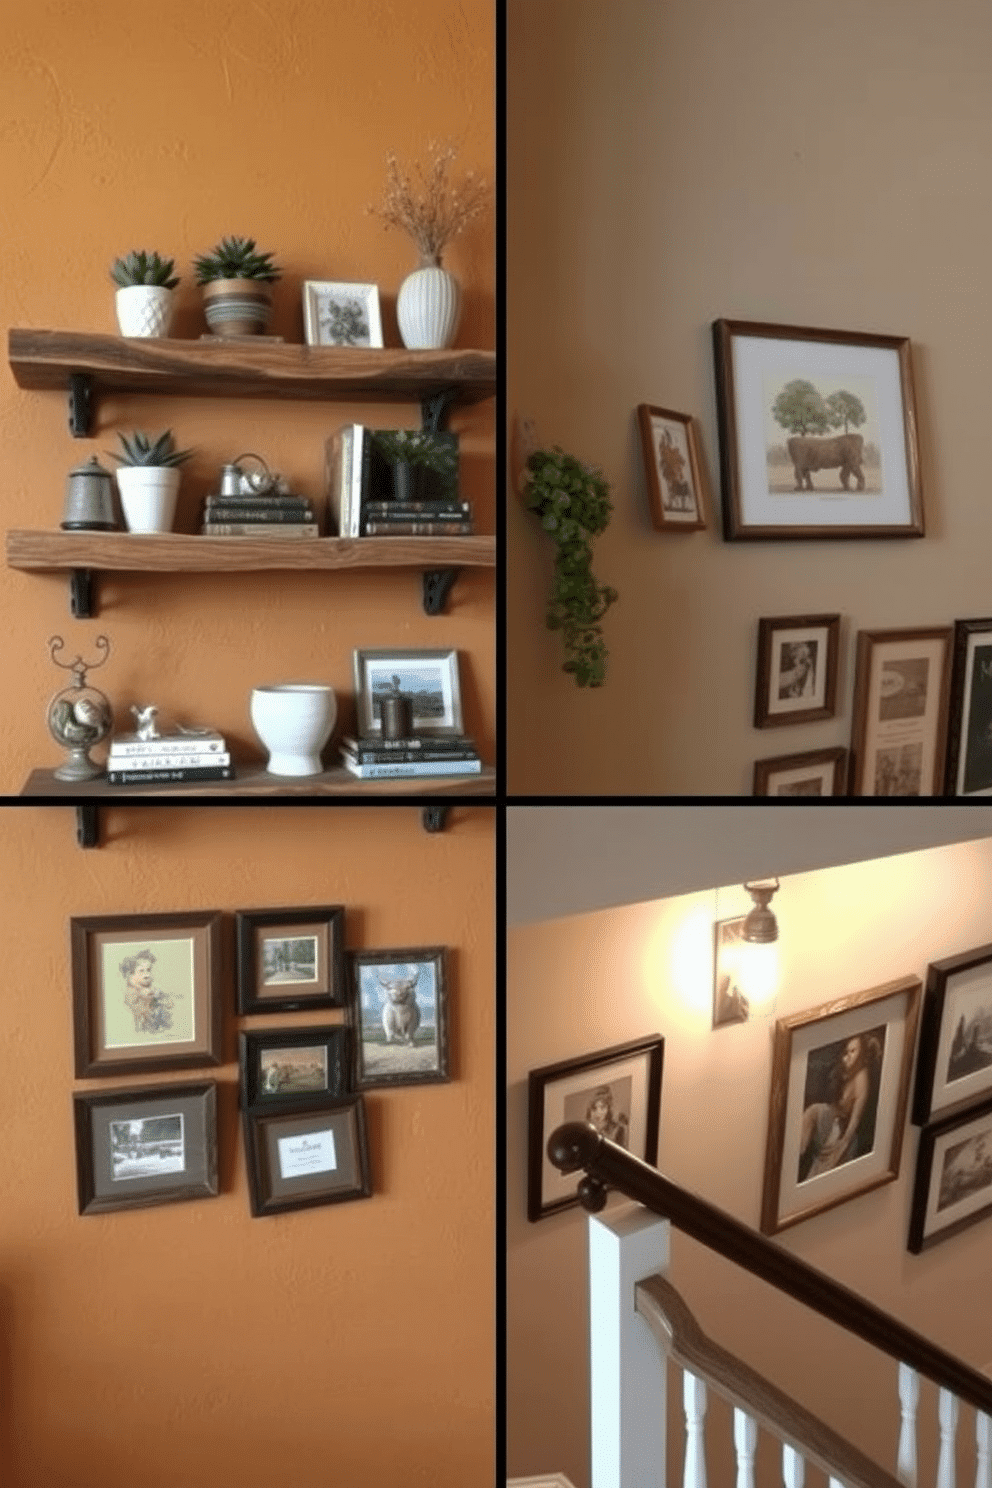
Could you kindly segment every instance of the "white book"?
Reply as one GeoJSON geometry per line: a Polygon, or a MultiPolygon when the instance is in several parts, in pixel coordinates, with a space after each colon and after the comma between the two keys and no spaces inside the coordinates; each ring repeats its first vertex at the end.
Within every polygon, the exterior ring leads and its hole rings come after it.
{"type": "Polygon", "coordinates": [[[410,778],[481,773],[481,760],[477,758],[434,761],[360,764],[352,761],[347,755],[342,755],[342,762],[347,770],[359,779],[394,778],[410,778]]]}
{"type": "Polygon", "coordinates": [[[223,753],[228,749],[225,739],[217,731],[194,732],[163,735],[150,739],[143,739],[133,733],[112,736],[111,745],[111,754],[120,758],[141,756],[156,757],[162,754],[180,753],[194,755],[208,754],[213,755],[223,753]]]}
{"type": "Polygon", "coordinates": [[[210,768],[231,764],[230,752],[211,754],[181,754],[177,753],[140,755],[115,753],[113,745],[108,755],[107,767],[133,771],[147,769],[187,769],[210,768]]]}

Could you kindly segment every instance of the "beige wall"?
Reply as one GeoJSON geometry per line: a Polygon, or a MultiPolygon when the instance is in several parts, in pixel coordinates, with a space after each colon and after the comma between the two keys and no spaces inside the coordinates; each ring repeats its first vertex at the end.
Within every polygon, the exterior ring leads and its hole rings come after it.
{"type": "Polygon", "coordinates": [[[985,292],[992,223],[984,182],[992,128],[985,62],[992,47],[992,12],[979,0],[952,0],[938,10],[926,0],[797,8],[786,0],[668,0],[510,0],[508,87],[508,405],[535,420],[540,437],[604,468],[617,509],[596,550],[594,571],[621,594],[603,624],[610,655],[606,686],[582,692],[562,673],[560,639],[543,627],[552,545],[511,497],[508,514],[508,780],[514,792],[749,794],[754,760],[849,742],[856,630],[938,625],[990,613],[986,555],[992,533],[982,442],[992,312],[985,292]],[[907,335],[913,342],[927,529],[926,540],[724,544],[721,533],[710,323],[718,317],[907,335]],[[751,728],[758,617],[822,612],[843,615],[837,717],[811,727],[751,728]],[[647,519],[634,408],[645,401],[697,415],[713,497],[707,532],[658,534],[647,519]]]}
{"type": "MultiPolygon", "coordinates": [[[[666,1175],[757,1228],[767,1128],[772,1020],[710,1031],[712,919],[744,912],[749,903],[738,883],[705,891],[510,929],[508,945],[507,1146],[508,1284],[508,1434],[510,1475],[562,1469],[581,1488],[588,1488],[585,1216],[575,1209],[528,1224],[525,1204],[527,1071],[656,1031],[666,1038],[658,1165],[666,1175]]],[[[985,886],[992,868],[992,837],[784,877],[775,904],[781,930],[781,987],[775,1016],[783,1016],[908,975],[924,977],[930,961],[992,940],[985,886]]],[[[974,1302],[987,1291],[988,1226],[982,1223],[916,1257],[907,1253],[906,1238],[918,1135],[908,1126],[898,1180],[781,1233],[781,1244],[979,1368],[992,1361],[986,1314],[974,1302]]],[[[678,1235],[673,1244],[673,1276],[705,1330],[758,1367],[891,1468],[898,1428],[894,1366],[678,1235]],[[879,1408],[864,1412],[869,1391],[878,1391],[879,1408]]],[[[711,1476],[730,1471],[728,1431],[714,1443],[711,1476]]],[[[924,1413],[933,1418],[933,1394],[924,1387],[924,1413]]]]}

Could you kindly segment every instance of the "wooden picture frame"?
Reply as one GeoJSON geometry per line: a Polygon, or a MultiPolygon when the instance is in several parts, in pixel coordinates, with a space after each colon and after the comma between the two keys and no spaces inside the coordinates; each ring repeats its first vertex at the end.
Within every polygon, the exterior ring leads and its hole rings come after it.
{"type": "Polygon", "coordinates": [[[766,797],[812,799],[846,795],[848,752],[843,746],[823,749],[758,760],[754,762],[753,795],[766,797]]]}
{"type": "Polygon", "coordinates": [[[705,528],[704,480],[695,420],[689,415],[647,404],[639,404],[637,411],[649,505],[653,526],[660,531],[689,532],[705,528]]]}
{"type": "Polygon", "coordinates": [[[309,346],[380,348],[384,346],[381,319],[379,292],[377,284],[327,281],[304,281],[302,289],[305,343],[309,346]]]}
{"type": "Polygon", "coordinates": [[[351,953],[351,1017],[353,1033],[354,1086],[355,1090],[450,1081],[450,1070],[447,951],[445,947],[364,950],[351,953]]]}
{"type": "Polygon", "coordinates": [[[400,650],[388,649],[356,649],[353,653],[353,670],[358,732],[362,737],[382,737],[381,697],[397,691],[412,702],[412,728],[415,735],[462,735],[464,731],[458,653],[455,649],[400,650]]]}
{"type": "Polygon", "coordinates": [[[213,911],[126,916],[89,916],[70,919],[74,1030],[75,1076],[85,1078],[205,1067],[221,1063],[223,947],[221,914],[213,911]]]}
{"type": "Polygon", "coordinates": [[[243,910],[235,915],[237,962],[237,1010],[240,1015],[340,1008],[346,1005],[344,962],[344,907],[339,905],[243,910]]]}
{"type": "Polygon", "coordinates": [[[366,1112],[362,1095],[351,1095],[346,1098],[303,1106],[296,1102],[278,1102],[246,1109],[243,1114],[251,1213],[254,1218],[370,1197],[372,1192],[366,1112]]]}
{"type": "Polygon", "coordinates": [[[713,335],[725,540],[769,539],[923,537],[924,523],[914,390],[909,338],[722,319],[713,322],[713,335]]]}
{"type": "Polygon", "coordinates": [[[957,1114],[986,1099],[992,1099],[992,944],[981,946],[929,964],[921,1017],[920,1047],[911,1120],[918,1125],[957,1114]]]}
{"type": "Polygon", "coordinates": [[[128,1208],[139,1208],[216,1196],[219,1192],[217,1140],[217,1090],[214,1081],[191,1084],[163,1084],[75,1093],[73,1097],[76,1147],[78,1213],[88,1215],[128,1208]]]}
{"type": "Polygon", "coordinates": [[[575,1175],[562,1175],[547,1156],[547,1141],[554,1130],[564,1122],[590,1120],[602,1133],[653,1165],[657,1160],[664,1047],[663,1036],[652,1035],[533,1070],[528,1075],[528,1143],[527,1216],[533,1222],[578,1204],[575,1175]]]}
{"type": "Polygon", "coordinates": [[[992,618],[955,620],[950,692],[947,752],[944,789],[947,796],[973,796],[992,795],[992,618]]]}
{"type": "Polygon", "coordinates": [[[759,620],[754,722],[756,728],[776,727],[816,721],[835,716],[840,629],[840,615],[822,615],[764,618],[759,620]]]}
{"type": "Polygon", "coordinates": [[[239,1064],[242,1106],[249,1107],[293,1100],[311,1104],[316,1100],[342,1097],[349,1093],[351,1073],[350,1030],[344,1023],[320,1027],[308,1026],[259,1031],[241,1031],[239,1035],[239,1064]]]}
{"type": "Polygon", "coordinates": [[[916,1255],[992,1215],[992,1100],[924,1127],[920,1135],[907,1245],[909,1251],[916,1255]]]}
{"type": "Polygon", "coordinates": [[[774,1234],[894,1180],[898,1176],[921,991],[919,978],[905,977],[778,1020],[775,1027],[767,1141],[760,1225],[763,1234],[774,1234]]]}
{"type": "Polygon", "coordinates": [[[849,790],[855,796],[931,796],[943,793],[949,698],[952,633],[950,628],[940,628],[858,632],[857,638],[849,790]]]}

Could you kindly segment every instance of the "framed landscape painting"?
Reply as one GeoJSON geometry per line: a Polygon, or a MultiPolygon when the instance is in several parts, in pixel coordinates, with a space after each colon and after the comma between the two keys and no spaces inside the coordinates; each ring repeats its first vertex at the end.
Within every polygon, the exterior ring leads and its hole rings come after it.
{"type": "Polygon", "coordinates": [[[950,1116],[992,1095],[992,945],[986,945],[931,963],[928,969],[921,1024],[920,1051],[914,1097],[912,1120],[921,1125],[936,1117],[950,1116]]]}
{"type": "Polygon", "coordinates": [[[242,1103],[246,1108],[271,1101],[297,1099],[310,1102],[321,1096],[340,1097],[348,1093],[350,1086],[349,1028],[339,1025],[310,1026],[264,1031],[241,1031],[239,1038],[239,1055],[242,1103]]]}
{"type": "Polygon", "coordinates": [[[691,416],[642,403],[637,410],[649,503],[653,525],[660,530],[688,532],[705,528],[702,467],[694,423],[691,416]]]}
{"type": "Polygon", "coordinates": [[[238,911],[235,917],[237,956],[237,1010],[239,1014],[286,1012],[345,1006],[344,949],[344,906],[335,905],[238,911]]]}
{"type": "Polygon", "coordinates": [[[955,621],[954,643],[949,711],[945,793],[950,796],[969,796],[992,795],[992,618],[955,621]]]}
{"type": "Polygon", "coordinates": [[[79,1214],[86,1215],[215,1196],[219,1192],[217,1142],[216,1085],[213,1081],[190,1085],[172,1084],[114,1089],[74,1094],[78,1198],[79,1214]]]}
{"type": "Polygon", "coordinates": [[[463,729],[458,650],[414,650],[356,649],[352,655],[358,731],[364,737],[382,737],[382,698],[397,695],[407,698],[411,704],[413,733],[420,735],[462,735],[463,729]]]}
{"type": "Polygon", "coordinates": [[[907,1246],[910,1252],[917,1254],[992,1215],[992,1100],[963,1113],[937,1121],[921,1132],[907,1246]]]}

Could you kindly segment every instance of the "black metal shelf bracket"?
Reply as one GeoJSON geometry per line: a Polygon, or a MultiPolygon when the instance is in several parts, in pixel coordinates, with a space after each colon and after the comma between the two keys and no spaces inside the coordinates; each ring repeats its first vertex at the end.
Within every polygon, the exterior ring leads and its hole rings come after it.
{"type": "Polygon", "coordinates": [[[74,618],[91,618],[95,615],[93,571],[89,569],[73,569],[70,574],[70,608],[74,618]]]}
{"type": "Polygon", "coordinates": [[[446,425],[449,410],[455,400],[455,390],[449,388],[421,401],[421,424],[422,432],[433,434],[440,432],[446,425]]]}
{"type": "Polygon", "coordinates": [[[428,570],[423,571],[423,609],[428,616],[437,616],[444,612],[448,596],[458,576],[459,569],[454,567],[428,570]]]}
{"type": "Polygon", "coordinates": [[[72,373],[69,378],[68,401],[68,415],[70,432],[74,438],[88,437],[91,431],[93,415],[92,380],[88,374],[72,373]]]}
{"type": "Polygon", "coordinates": [[[93,803],[76,805],[76,831],[78,847],[86,849],[99,847],[99,818],[97,805],[93,803]]]}
{"type": "Polygon", "coordinates": [[[422,808],[422,821],[423,829],[428,833],[434,834],[444,831],[449,807],[442,805],[433,805],[422,808]]]}

